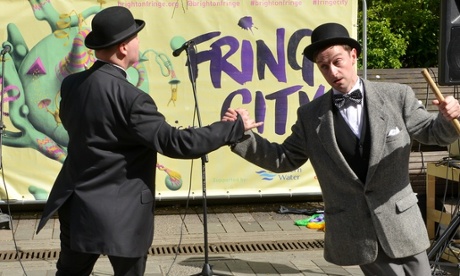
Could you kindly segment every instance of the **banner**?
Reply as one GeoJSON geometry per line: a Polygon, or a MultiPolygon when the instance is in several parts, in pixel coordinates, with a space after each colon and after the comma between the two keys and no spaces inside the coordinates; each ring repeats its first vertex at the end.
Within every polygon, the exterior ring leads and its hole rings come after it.
{"type": "MultiPolygon", "coordinates": [[[[107,7],[117,5],[130,9],[134,16],[145,21],[147,26],[140,32],[140,62],[128,70],[129,80],[152,97],[170,125],[180,129],[205,126],[219,120],[228,107],[242,107],[248,109],[253,117],[265,123],[255,131],[272,142],[282,142],[290,132],[290,127],[295,121],[297,108],[326,92],[330,88],[314,65],[302,56],[302,50],[309,44],[312,29],[323,23],[336,22],[345,25],[352,36],[356,38],[357,1],[339,0],[119,0],[32,0],[26,1],[0,0],[2,10],[0,36],[3,47],[10,46],[12,50],[4,55],[1,71],[2,83],[2,116],[3,128],[1,157],[4,182],[0,188],[0,199],[22,202],[45,201],[67,153],[68,136],[59,119],[60,84],[64,76],[87,69],[95,61],[94,52],[84,47],[84,39],[91,29],[91,20],[96,13],[107,7]]],[[[157,200],[200,198],[205,184],[207,197],[224,198],[306,195],[321,193],[315,174],[309,163],[289,173],[276,174],[253,165],[231,152],[227,146],[206,155],[203,159],[180,160],[159,156],[157,167],[148,169],[157,170],[157,200]]]]}

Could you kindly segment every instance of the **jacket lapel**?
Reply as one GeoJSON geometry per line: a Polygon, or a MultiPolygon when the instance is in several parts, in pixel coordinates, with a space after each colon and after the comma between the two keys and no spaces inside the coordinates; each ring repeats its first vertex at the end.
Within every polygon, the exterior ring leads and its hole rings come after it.
{"type": "Polygon", "coordinates": [[[368,129],[371,134],[371,146],[369,160],[369,167],[367,175],[367,181],[372,178],[373,175],[378,167],[377,165],[383,157],[384,149],[386,141],[387,117],[388,116],[384,111],[386,110],[385,103],[379,95],[376,89],[375,85],[367,81],[363,80],[365,92],[365,96],[366,106],[368,117],[369,122],[368,129]]]}

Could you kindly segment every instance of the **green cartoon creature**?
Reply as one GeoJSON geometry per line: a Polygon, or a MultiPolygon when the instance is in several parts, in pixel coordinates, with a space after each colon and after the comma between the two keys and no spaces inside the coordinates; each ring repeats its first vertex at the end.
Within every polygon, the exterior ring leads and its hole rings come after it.
{"type": "MultiPolygon", "coordinates": [[[[84,20],[102,10],[102,6],[92,6],[80,13],[64,14],[58,13],[52,5],[50,0],[29,0],[36,20],[47,21],[51,29],[51,33],[42,39],[30,49],[17,26],[13,23],[7,24],[7,41],[3,42],[2,47],[9,46],[11,50],[2,56],[3,65],[0,71],[0,77],[2,81],[3,103],[8,105],[8,113],[2,110],[4,116],[8,116],[15,130],[4,129],[3,134],[3,145],[13,147],[34,149],[51,159],[61,162],[65,160],[67,153],[68,136],[59,119],[60,84],[63,78],[70,74],[84,70],[90,67],[95,61],[94,53],[84,46],[84,40],[90,29],[84,25],[84,20]]],[[[127,70],[131,82],[148,94],[148,81],[145,68],[142,63],[148,60],[144,55],[150,50],[140,55],[140,62],[127,70]]],[[[47,193],[31,185],[28,190],[37,199],[46,199],[47,193]]],[[[170,62],[163,65],[168,67],[168,71],[173,71],[170,62]]],[[[175,85],[179,81],[174,79],[175,85]]]]}

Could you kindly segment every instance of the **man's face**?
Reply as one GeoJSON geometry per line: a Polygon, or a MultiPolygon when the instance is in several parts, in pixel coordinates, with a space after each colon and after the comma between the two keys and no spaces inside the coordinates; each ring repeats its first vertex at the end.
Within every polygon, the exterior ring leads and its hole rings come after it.
{"type": "Polygon", "coordinates": [[[351,49],[351,51],[347,51],[342,45],[336,45],[325,49],[317,54],[316,61],[318,67],[323,76],[330,85],[339,92],[346,93],[352,89],[358,78],[355,67],[355,65],[357,58],[356,49],[351,49]]]}

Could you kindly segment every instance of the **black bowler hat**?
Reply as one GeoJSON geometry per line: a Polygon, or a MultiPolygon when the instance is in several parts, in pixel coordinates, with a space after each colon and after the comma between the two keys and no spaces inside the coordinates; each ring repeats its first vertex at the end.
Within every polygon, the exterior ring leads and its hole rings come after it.
{"type": "Polygon", "coordinates": [[[128,9],[120,6],[113,6],[105,9],[96,14],[91,22],[92,30],[87,36],[85,40],[85,46],[90,49],[101,49],[109,47],[121,42],[133,36],[145,27],[145,23],[143,20],[135,19],[128,9]]]}
{"type": "Polygon", "coordinates": [[[361,45],[354,39],[350,38],[349,34],[345,27],[339,24],[335,23],[326,23],[319,26],[313,30],[311,37],[311,44],[305,48],[303,53],[310,61],[314,61],[313,58],[314,53],[327,47],[335,45],[348,45],[353,48],[357,49],[357,55],[359,56],[361,49],[361,45]]]}

